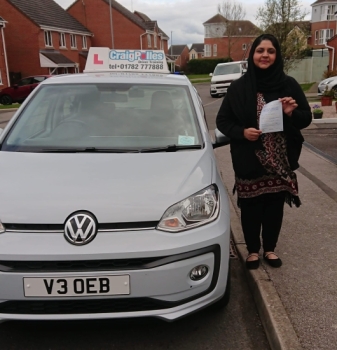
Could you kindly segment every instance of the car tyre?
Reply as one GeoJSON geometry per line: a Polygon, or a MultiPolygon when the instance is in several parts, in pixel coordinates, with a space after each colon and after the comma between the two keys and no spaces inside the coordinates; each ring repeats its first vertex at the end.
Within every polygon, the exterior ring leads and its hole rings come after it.
{"type": "Polygon", "coordinates": [[[211,92],[210,93],[211,97],[214,98],[218,98],[219,96],[219,94],[215,94],[211,92]]]}
{"type": "Polygon", "coordinates": [[[0,103],[4,105],[11,105],[13,101],[12,98],[8,95],[3,95],[0,100],[0,103]]]}
{"type": "Polygon", "coordinates": [[[212,308],[217,309],[221,309],[227,306],[229,302],[230,298],[231,288],[231,267],[229,262],[226,289],[224,295],[217,301],[212,305],[212,308]]]}

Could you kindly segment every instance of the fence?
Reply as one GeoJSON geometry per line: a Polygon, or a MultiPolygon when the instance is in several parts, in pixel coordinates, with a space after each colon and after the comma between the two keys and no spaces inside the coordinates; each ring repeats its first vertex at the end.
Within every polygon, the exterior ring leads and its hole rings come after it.
{"type": "Polygon", "coordinates": [[[288,74],[296,79],[300,83],[320,82],[323,78],[323,73],[327,70],[329,63],[329,57],[328,50],[314,50],[311,57],[307,57],[301,60],[297,63],[296,67],[289,71],[288,74]]]}

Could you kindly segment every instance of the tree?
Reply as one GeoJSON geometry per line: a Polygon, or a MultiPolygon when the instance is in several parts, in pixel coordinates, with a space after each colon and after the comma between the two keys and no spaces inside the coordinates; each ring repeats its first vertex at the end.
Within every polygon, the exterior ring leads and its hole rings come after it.
{"type": "Polygon", "coordinates": [[[304,57],[307,47],[307,37],[309,32],[305,25],[304,19],[308,13],[304,10],[302,8],[298,0],[266,0],[265,5],[258,8],[256,19],[259,21],[260,26],[264,33],[272,34],[279,40],[282,55],[284,59],[284,68],[286,72],[290,69],[295,67],[298,60],[304,57]]]}
{"type": "Polygon", "coordinates": [[[223,30],[221,34],[228,38],[228,57],[231,57],[231,51],[232,47],[235,43],[235,38],[241,34],[238,29],[241,29],[240,25],[240,21],[244,20],[245,16],[246,16],[246,12],[241,3],[239,3],[234,0],[227,0],[218,5],[218,14],[224,18],[222,20],[223,24],[222,28],[223,30]]]}

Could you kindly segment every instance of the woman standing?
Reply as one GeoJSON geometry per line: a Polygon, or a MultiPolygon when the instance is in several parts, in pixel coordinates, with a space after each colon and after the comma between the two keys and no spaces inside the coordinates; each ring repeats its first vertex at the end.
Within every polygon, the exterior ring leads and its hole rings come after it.
{"type": "Polygon", "coordinates": [[[231,153],[233,166],[235,174],[235,184],[234,189],[238,196],[238,205],[241,209],[241,222],[248,253],[246,264],[247,268],[254,269],[259,268],[259,253],[261,246],[260,235],[262,232],[263,257],[271,267],[278,267],[282,266],[282,261],[274,252],[282,225],[284,202],[299,207],[301,203],[298,194],[297,176],[293,171],[299,167],[298,161],[304,139],[300,131],[311,123],[312,117],[310,107],[301,88],[294,78],[286,75],[283,70],[283,61],[278,41],[273,35],[263,34],[256,39],[251,48],[248,61],[248,68],[246,74],[231,84],[224,99],[217,116],[217,126],[220,131],[231,139],[231,153]],[[278,132],[264,133],[258,127],[261,110],[265,104],[278,99],[282,104],[283,116],[283,131],[278,132]]]}

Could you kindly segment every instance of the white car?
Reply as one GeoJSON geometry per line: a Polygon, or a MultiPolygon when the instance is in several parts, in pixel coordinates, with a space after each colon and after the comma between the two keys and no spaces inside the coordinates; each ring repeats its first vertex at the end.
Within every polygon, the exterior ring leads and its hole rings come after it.
{"type": "Polygon", "coordinates": [[[0,320],[60,320],[121,318],[150,316],[168,320],[176,319],[214,303],[223,306],[228,303],[230,291],[229,255],[230,249],[230,216],[227,194],[218,172],[213,148],[227,144],[229,139],[218,133],[214,142],[210,137],[201,100],[187,77],[169,74],[164,53],[155,51],[110,50],[106,48],[92,48],[89,53],[86,73],[56,77],[42,82],[25,101],[0,135],[0,320]]]}
{"type": "Polygon", "coordinates": [[[332,90],[334,93],[334,97],[337,98],[337,76],[333,76],[333,77],[328,78],[321,81],[318,86],[318,95],[322,95],[323,94],[325,90],[330,91],[332,90]]]}
{"type": "Polygon", "coordinates": [[[248,61],[234,61],[234,62],[222,63],[217,64],[216,68],[215,68],[213,73],[210,73],[211,79],[210,95],[214,98],[217,98],[227,93],[228,88],[233,81],[239,79],[247,70],[248,61]]]}

